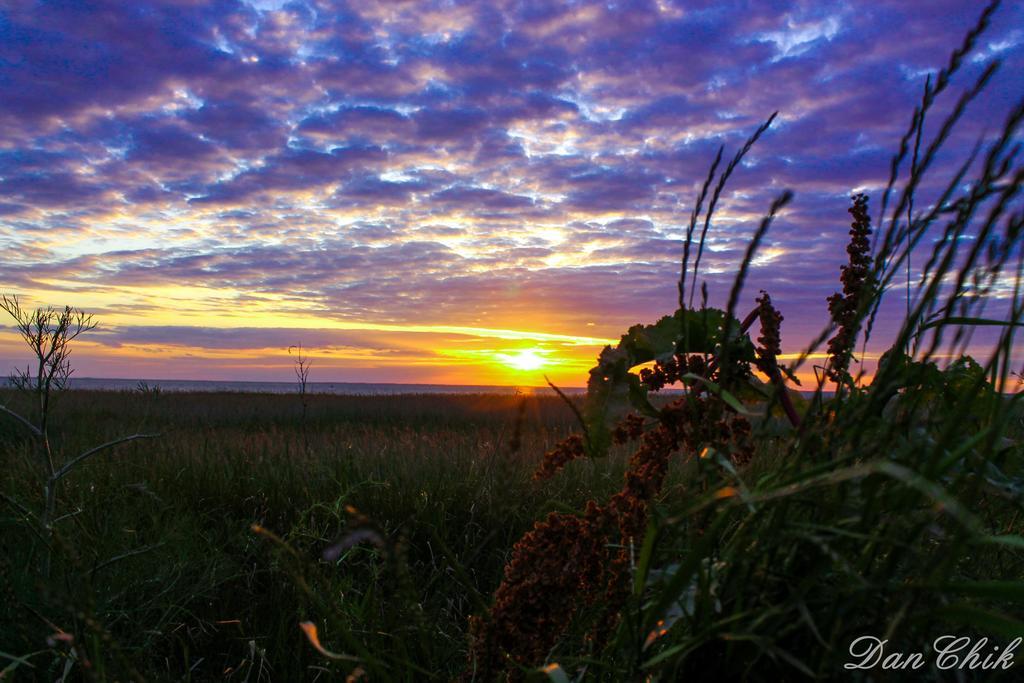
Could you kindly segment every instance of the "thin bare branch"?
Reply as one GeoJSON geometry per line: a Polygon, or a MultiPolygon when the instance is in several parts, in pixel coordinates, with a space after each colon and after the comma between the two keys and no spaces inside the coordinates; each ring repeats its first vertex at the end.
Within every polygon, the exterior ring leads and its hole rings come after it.
{"type": "Polygon", "coordinates": [[[723,372],[728,370],[728,336],[730,332],[730,322],[733,318],[740,293],[744,284],[749,267],[765,234],[780,210],[784,208],[793,198],[793,192],[787,189],[780,194],[772,203],[767,214],[762,221],[748,245],[746,253],[736,277],[730,295],[720,341],[721,349],[721,366],[723,372]]]}
{"type": "Polygon", "coordinates": [[[584,439],[589,449],[590,446],[590,436],[586,421],[576,404],[560,389],[545,375],[545,380],[548,384],[571,410],[579,423],[580,424],[584,439]]]}
{"type": "Polygon", "coordinates": [[[0,491],[0,500],[2,500],[26,517],[33,521],[37,521],[36,516],[29,510],[12,498],[0,491]]]}
{"type": "Polygon", "coordinates": [[[104,450],[120,444],[141,439],[155,438],[160,435],[153,433],[151,434],[135,434],[115,439],[88,450],[69,461],[54,473],[50,479],[55,482],[58,481],[83,461],[104,450]]]}
{"type": "Polygon", "coordinates": [[[25,427],[36,437],[42,437],[42,432],[27,419],[3,405],[0,405],[0,412],[1,412],[10,416],[25,427]]]}
{"type": "Polygon", "coordinates": [[[735,169],[764,132],[768,130],[778,115],[777,110],[752,134],[730,162],[721,176],[712,195],[705,217],[693,268],[692,283],[690,293],[689,304],[691,308],[693,296],[696,286],[699,268],[707,236],[714,211],[726,184],[735,169]]]}
{"type": "Polygon", "coordinates": [[[93,567],[89,572],[89,576],[91,577],[101,570],[122,560],[141,555],[152,551],[166,545],[163,541],[155,544],[123,553],[109,559],[93,567]]]}

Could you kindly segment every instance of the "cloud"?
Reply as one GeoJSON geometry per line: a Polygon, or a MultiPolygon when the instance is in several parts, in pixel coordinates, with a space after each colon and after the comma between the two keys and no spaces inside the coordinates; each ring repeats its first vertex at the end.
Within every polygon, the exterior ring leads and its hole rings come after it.
{"type": "Polygon", "coordinates": [[[273,156],[263,159],[261,166],[252,170],[245,170],[231,178],[212,185],[206,195],[189,200],[197,204],[238,204],[258,196],[267,196],[272,193],[286,193],[313,190],[340,183],[355,170],[386,159],[388,153],[379,146],[365,146],[336,147],[326,152],[308,149],[288,148],[273,156]]]}
{"type": "MultiPolygon", "coordinates": [[[[656,318],[675,306],[681,236],[708,166],[721,146],[727,161],[763,120],[778,110],[778,120],[736,170],[720,200],[701,264],[713,303],[722,304],[748,238],[772,200],[784,187],[796,190],[796,200],[772,227],[743,296],[765,286],[787,316],[783,335],[801,343],[820,325],[844,255],[849,191],[867,188],[876,207],[894,151],[929,74],[944,64],[981,8],[955,0],[938,0],[925,11],[904,1],[559,3],[503,0],[488,3],[293,1],[274,9],[235,0],[66,3],[14,0],[0,9],[0,286],[53,304],[70,299],[111,316],[138,316],[138,334],[217,346],[215,326],[155,323],[181,315],[207,315],[228,301],[240,317],[298,317],[310,312],[336,322],[485,325],[616,336],[624,325],[656,318]]],[[[984,133],[991,135],[1024,90],[1024,8],[1006,2],[928,122],[935,124],[991,58],[1005,62],[983,97],[974,105],[921,193],[926,199],[984,133]]],[[[129,341],[132,326],[118,318],[119,337],[129,341]]]]}
{"type": "Polygon", "coordinates": [[[458,205],[470,210],[479,207],[490,209],[506,210],[523,209],[533,206],[534,202],[528,197],[504,192],[492,189],[476,187],[454,186],[432,194],[429,198],[430,202],[446,206],[458,205]]]}

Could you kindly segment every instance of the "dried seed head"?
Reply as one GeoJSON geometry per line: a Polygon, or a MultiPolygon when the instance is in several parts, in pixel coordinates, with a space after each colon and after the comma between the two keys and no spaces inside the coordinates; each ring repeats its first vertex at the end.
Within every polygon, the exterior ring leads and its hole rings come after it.
{"type": "Polygon", "coordinates": [[[845,380],[859,325],[859,311],[870,291],[870,271],[872,263],[869,238],[871,231],[867,196],[861,193],[853,196],[853,204],[849,210],[853,218],[850,231],[851,239],[847,249],[849,264],[841,267],[842,294],[836,293],[828,298],[829,312],[838,330],[828,344],[830,359],[827,375],[832,381],[839,382],[845,380]]]}

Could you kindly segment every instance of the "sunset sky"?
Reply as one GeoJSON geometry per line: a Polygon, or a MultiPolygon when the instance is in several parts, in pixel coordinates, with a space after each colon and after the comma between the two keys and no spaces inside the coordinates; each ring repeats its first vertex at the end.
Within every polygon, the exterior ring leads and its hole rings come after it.
{"type": "MultiPolygon", "coordinates": [[[[755,261],[740,307],[746,313],[759,289],[767,289],[783,314],[783,348],[795,353],[827,322],[826,297],[836,290],[847,238],[850,191],[868,191],[874,217],[893,153],[929,74],[943,65],[983,6],[971,0],[551,2],[209,2],[203,1],[0,2],[0,293],[19,294],[28,305],[73,305],[95,314],[100,328],[82,337],[72,357],[78,375],[92,377],[290,380],[289,346],[301,343],[313,359],[312,381],[543,384],[544,373],[565,386],[581,386],[600,348],[636,322],[651,322],[675,309],[682,231],[703,177],[721,144],[729,157],[773,110],[780,116],[735,174],[721,203],[702,268],[712,305],[723,306],[747,241],[772,199],[785,187],[796,192],[755,261]]],[[[984,134],[994,132],[1024,89],[1024,3],[1007,1],[938,112],[947,108],[989,59],[1003,59],[1003,66],[940,161],[952,165],[984,134]]],[[[10,326],[0,329],[0,372],[28,360],[10,326]]],[[[893,324],[886,315],[878,338],[893,324]]]]}

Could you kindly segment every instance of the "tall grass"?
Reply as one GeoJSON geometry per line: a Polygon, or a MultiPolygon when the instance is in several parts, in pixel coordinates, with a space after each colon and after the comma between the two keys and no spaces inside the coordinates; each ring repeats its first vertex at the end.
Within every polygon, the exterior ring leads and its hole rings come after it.
{"type": "MultiPolygon", "coordinates": [[[[556,398],[487,396],[309,397],[307,421],[309,450],[304,442],[301,402],[294,396],[238,394],[154,394],[72,391],[61,395],[52,440],[56,450],[70,452],[134,426],[163,434],[157,441],[126,445],[109,460],[91,462],[62,490],[52,579],[44,583],[33,569],[41,546],[15,510],[5,510],[0,521],[5,599],[0,600],[0,652],[29,658],[17,669],[19,676],[53,679],[72,661],[76,677],[90,672],[80,666],[87,658],[97,679],[129,676],[214,678],[227,674],[256,681],[260,666],[276,680],[303,679],[328,666],[309,646],[297,626],[301,620],[317,620],[326,646],[348,633],[378,658],[450,677],[463,667],[466,622],[498,579],[511,543],[547,510],[579,505],[591,490],[611,489],[621,475],[621,461],[580,464],[576,477],[539,487],[530,481],[535,453],[545,451],[570,431],[573,415],[556,398]],[[343,537],[353,518],[350,508],[367,512],[391,548],[399,548],[408,580],[397,597],[385,548],[355,546],[328,564],[319,558],[324,550],[343,537]],[[59,629],[73,636],[80,650],[66,650],[67,640],[46,646],[59,629]],[[254,523],[283,540],[291,551],[250,529],[254,523]],[[511,453],[508,442],[518,428],[522,448],[511,453]],[[408,630],[419,623],[423,630],[410,639],[408,630]],[[310,592],[291,579],[300,574],[310,592]]],[[[30,508],[39,503],[30,442],[13,422],[0,424],[1,490],[30,508]]],[[[21,397],[7,393],[3,398],[16,406],[21,397]]]]}

